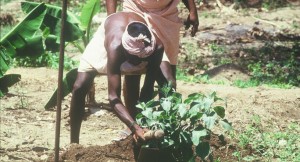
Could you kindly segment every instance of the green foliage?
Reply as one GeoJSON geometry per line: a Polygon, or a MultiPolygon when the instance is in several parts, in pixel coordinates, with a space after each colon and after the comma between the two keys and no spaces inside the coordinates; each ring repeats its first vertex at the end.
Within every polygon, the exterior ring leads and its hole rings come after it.
{"type": "Polygon", "coordinates": [[[212,11],[208,12],[206,11],[204,11],[200,13],[200,16],[206,18],[218,18],[218,14],[217,13],[212,11]]]}
{"type": "MultiPolygon", "coordinates": [[[[48,4],[31,2],[25,2],[21,2],[21,9],[28,15],[0,40],[0,77],[2,77],[12,64],[14,59],[14,65],[23,66],[31,66],[35,67],[40,66],[48,66],[56,68],[58,67],[58,62],[59,58],[57,54],[60,45],[61,23],[61,15],[62,11],[60,7],[48,4]]],[[[79,28],[80,22],[76,15],[67,11],[67,18],[65,24],[65,33],[64,37],[66,42],[74,42],[83,36],[83,31],[79,28]]],[[[74,67],[75,62],[66,57],[64,66],[67,70],[74,67]]]]}
{"type": "Polygon", "coordinates": [[[233,85],[241,88],[245,88],[258,86],[261,84],[256,80],[243,81],[241,80],[235,80],[233,84],[233,85]]]}
{"type": "Polygon", "coordinates": [[[2,0],[2,2],[0,2],[0,3],[4,2],[2,3],[7,3],[13,1],[11,0],[2,0]]]}
{"type": "Polygon", "coordinates": [[[293,44],[292,48],[279,48],[275,46],[271,43],[267,44],[263,47],[257,51],[253,50],[251,53],[256,59],[248,63],[248,71],[250,71],[253,79],[259,81],[260,83],[271,84],[287,84],[295,86],[300,86],[300,75],[299,77],[300,69],[300,62],[299,58],[300,54],[300,48],[299,41],[293,44]]]}
{"type": "MultiPolygon", "coordinates": [[[[77,68],[73,68],[75,69],[72,69],[68,72],[67,73],[64,79],[63,80],[62,90],[63,94],[62,93],[62,98],[69,94],[72,91],[73,87],[74,84],[77,76],[77,68]]],[[[54,93],[53,93],[51,97],[45,106],[46,111],[47,110],[57,105],[57,88],[54,93]]]]}
{"type": "Polygon", "coordinates": [[[187,82],[199,83],[208,84],[214,84],[223,85],[225,84],[224,81],[215,81],[211,80],[209,76],[207,75],[187,75],[188,71],[187,73],[186,71],[181,69],[177,69],[176,72],[176,78],[177,80],[181,80],[187,82]]]}
{"type": "MultiPolygon", "coordinates": [[[[232,63],[236,64],[243,68],[243,70],[247,71],[250,76],[250,80],[246,81],[238,80],[234,81],[233,85],[243,88],[264,85],[281,88],[290,88],[294,86],[300,86],[300,43],[296,41],[289,44],[276,44],[273,42],[267,42],[262,46],[258,48],[248,48],[242,50],[246,57],[240,57],[236,58],[224,56],[222,53],[226,52],[226,48],[215,44],[210,44],[211,53],[215,53],[215,58],[212,58],[209,63],[213,63],[215,65],[221,65],[225,64],[232,63]]],[[[177,71],[177,79],[186,81],[191,82],[195,82],[217,84],[225,84],[221,82],[211,81],[209,77],[197,74],[197,73],[190,75],[186,69],[193,69],[196,71],[200,69],[205,70],[207,69],[208,63],[203,62],[198,56],[198,61],[194,60],[188,60],[192,58],[184,58],[189,62],[194,63],[195,66],[186,68],[179,67],[177,71]]]]}
{"type": "MultiPolygon", "coordinates": [[[[14,66],[25,67],[48,67],[56,69],[60,68],[58,63],[59,61],[59,57],[58,53],[56,53],[46,52],[40,56],[32,57],[16,57],[14,60],[14,66]]],[[[77,66],[78,65],[78,61],[75,61],[68,57],[65,57],[64,60],[64,70],[70,70],[77,66]]]]}
{"type": "Polygon", "coordinates": [[[24,52],[29,50],[29,49],[33,50],[30,52],[34,54],[31,55],[36,55],[37,53],[36,52],[41,50],[43,48],[41,40],[41,35],[35,35],[37,30],[40,28],[43,18],[46,14],[45,10],[46,6],[41,4],[35,8],[17,25],[7,34],[2,38],[0,42],[1,57],[0,63],[1,61],[0,70],[0,78],[7,71],[11,63],[11,58],[16,56],[20,56],[24,55],[24,52]]]}
{"type": "Polygon", "coordinates": [[[158,100],[152,100],[146,103],[142,102],[136,106],[141,109],[141,113],[137,115],[136,119],[138,124],[151,130],[155,130],[159,129],[164,130],[165,134],[163,139],[149,141],[144,147],[154,147],[162,149],[170,149],[179,150],[180,154],[175,156],[181,161],[193,161],[197,155],[198,156],[203,159],[210,154],[210,147],[208,141],[213,129],[217,124],[228,132],[232,129],[231,125],[225,118],[225,108],[219,105],[215,105],[215,101],[222,101],[222,99],[217,97],[216,92],[206,95],[199,93],[190,94],[187,99],[183,100],[181,94],[176,92],[168,93],[173,90],[168,86],[166,86],[161,88],[162,94],[170,94],[158,100]],[[193,154],[192,149],[193,145],[195,147],[195,151],[193,154]]]}
{"type": "MultiPolygon", "coordinates": [[[[44,18],[43,16],[43,23],[41,27],[42,32],[43,32],[45,37],[51,36],[51,39],[55,39],[57,44],[59,44],[61,29],[61,14],[62,10],[61,7],[56,6],[47,4],[44,4],[46,7],[45,12],[46,10],[46,14],[44,18]]],[[[80,22],[77,16],[70,12],[67,13],[67,18],[65,24],[65,41],[67,42],[71,42],[77,40],[82,37],[83,33],[83,32],[79,27],[80,22]]],[[[21,4],[22,10],[26,13],[30,12],[32,9],[39,5],[40,5],[44,3],[26,2],[22,2],[21,4]]]]}
{"type": "Polygon", "coordinates": [[[233,154],[243,161],[254,161],[252,160],[258,161],[262,160],[271,161],[275,158],[278,159],[275,161],[299,161],[300,157],[299,149],[300,143],[300,129],[299,125],[295,123],[291,123],[285,128],[276,131],[270,132],[266,130],[263,127],[259,116],[254,116],[252,125],[247,125],[243,131],[239,133],[238,137],[239,145],[242,149],[249,147],[253,150],[253,154],[247,156],[243,156],[242,152],[238,151],[233,154]]]}
{"type": "MultiPolygon", "coordinates": [[[[52,51],[57,52],[59,47],[60,33],[61,28],[60,24],[61,20],[60,18],[61,14],[61,8],[56,6],[48,5],[42,3],[26,2],[22,2],[21,5],[23,11],[27,13],[27,16],[8,33],[1,39],[0,44],[0,51],[1,55],[0,60],[1,64],[0,69],[0,76],[2,76],[8,69],[12,62],[12,58],[22,58],[27,65],[32,64],[28,59],[29,58],[34,62],[32,59],[36,59],[43,54],[48,50],[52,51]]],[[[79,22],[75,15],[68,13],[66,24],[66,41],[72,41],[76,40],[82,36],[82,32],[78,26],[79,22]]]]}
{"type": "MultiPolygon", "coordinates": [[[[238,87],[241,88],[246,88],[259,86],[262,84],[258,81],[259,80],[252,79],[245,81],[239,80],[235,80],[233,83],[233,85],[238,87]]],[[[283,83],[281,84],[265,84],[265,86],[269,87],[278,88],[285,89],[289,89],[295,86],[292,85],[283,83]]]]}
{"type": "Polygon", "coordinates": [[[226,47],[223,45],[219,45],[215,43],[211,43],[213,44],[209,44],[209,48],[212,54],[215,55],[215,58],[212,60],[213,64],[217,66],[222,65],[229,64],[233,62],[232,59],[225,55],[225,54],[227,51],[226,47]]]}
{"type": "Polygon", "coordinates": [[[94,15],[99,11],[100,11],[100,1],[98,0],[88,0],[85,5],[84,5],[82,9],[80,18],[81,24],[82,25],[80,25],[82,29],[86,30],[86,41],[89,41],[90,39],[90,34],[91,22],[94,15]]]}
{"type": "Polygon", "coordinates": [[[0,77],[2,77],[9,68],[10,65],[12,61],[11,57],[9,57],[9,56],[5,54],[5,51],[6,49],[0,45],[0,77]]]}
{"type": "Polygon", "coordinates": [[[19,81],[20,75],[17,74],[7,75],[4,75],[7,70],[8,70],[12,63],[12,58],[17,57],[29,57],[27,56],[35,57],[40,53],[44,52],[42,40],[42,36],[36,31],[40,28],[43,18],[46,14],[45,9],[46,9],[45,5],[41,4],[31,10],[26,17],[9,32],[1,39],[0,44],[0,79],[2,83],[1,88],[0,96],[2,96],[8,92],[8,87],[14,84],[19,81]],[[7,76],[11,76],[10,79],[6,79],[7,76]]]}
{"type": "Polygon", "coordinates": [[[286,2],[287,4],[286,0],[263,0],[262,6],[267,9],[269,10],[274,9],[281,7],[282,7],[286,6],[286,2]]]}
{"type": "Polygon", "coordinates": [[[211,43],[213,44],[209,44],[209,49],[211,50],[212,54],[218,55],[223,54],[225,54],[223,53],[227,50],[226,49],[224,46],[216,44],[217,43],[211,43]]]}

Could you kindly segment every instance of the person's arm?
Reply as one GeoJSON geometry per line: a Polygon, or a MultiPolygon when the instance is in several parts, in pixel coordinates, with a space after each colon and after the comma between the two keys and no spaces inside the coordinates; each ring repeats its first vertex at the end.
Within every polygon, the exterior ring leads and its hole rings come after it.
{"type": "Polygon", "coordinates": [[[190,26],[191,25],[193,26],[192,29],[191,35],[194,36],[195,36],[196,32],[198,31],[199,21],[196,5],[194,1],[195,0],[182,0],[182,1],[189,11],[189,15],[185,23],[186,28],[187,30],[190,26]]]}
{"type": "Polygon", "coordinates": [[[111,33],[106,33],[106,35],[112,35],[110,36],[106,36],[106,38],[105,47],[107,51],[107,58],[108,58],[107,62],[107,67],[108,89],[108,96],[111,107],[115,112],[119,119],[128,126],[135,135],[137,137],[140,139],[144,140],[144,136],[143,135],[144,133],[141,127],[135,123],[135,121],[131,116],[128,110],[124,105],[121,100],[120,93],[121,95],[121,74],[120,67],[121,63],[125,60],[122,58],[122,54],[119,52],[122,52],[121,41],[122,32],[115,28],[111,33]],[[111,34],[113,31],[113,35],[111,34]]]}
{"type": "Polygon", "coordinates": [[[134,120],[129,113],[127,109],[123,104],[121,100],[120,93],[121,95],[121,73],[119,68],[121,64],[121,61],[119,52],[121,51],[120,47],[112,47],[108,48],[108,59],[107,68],[108,88],[108,96],[111,107],[115,112],[122,122],[123,122],[130,128],[134,122],[134,120]]]}
{"type": "Polygon", "coordinates": [[[105,3],[106,1],[106,5],[107,15],[109,15],[115,13],[117,8],[117,0],[106,0],[105,3]]]}
{"type": "Polygon", "coordinates": [[[149,58],[146,74],[144,81],[143,87],[141,88],[140,99],[138,99],[142,102],[147,102],[152,99],[154,91],[154,84],[156,79],[155,75],[156,77],[160,71],[160,65],[162,60],[162,56],[164,51],[163,47],[159,47],[161,48],[155,50],[151,57],[152,58],[149,58]]]}

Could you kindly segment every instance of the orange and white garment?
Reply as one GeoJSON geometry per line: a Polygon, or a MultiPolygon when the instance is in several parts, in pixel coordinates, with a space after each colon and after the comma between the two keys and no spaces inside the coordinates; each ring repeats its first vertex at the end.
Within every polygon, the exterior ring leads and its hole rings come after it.
{"type": "Polygon", "coordinates": [[[96,32],[94,33],[93,37],[88,44],[85,49],[82,55],[81,54],[80,63],[78,68],[78,72],[87,72],[96,69],[99,74],[106,74],[107,72],[107,52],[104,45],[105,35],[104,23],[102,23],[98,28],[96,32]]]}
{"type": "Polygon", "coordinates": [[[179,51],[179,33],[182,23],[178,15],[179,13],[177,7],[180,1],[178,0],[124,0],[123,5],[123,11],[133,12],[138,14],[145,19],[147,24],[162,42],[164,46],[165,52],[163,57],[163,61],[168,61],[171,65],[176,65],[179,51]]]}
{"type": "MultiPolygon", "coordinates": [[[[170,64],[175,65],[177,64],[177,59],[179,51],[179,31],[182,23],[178,16],[179,13],[177,7],[179,0],[124,0],[123,6],[123,10],[129,12],[133,12],[138,14],[144,18],[148,26],[152,31],[162,42],[164,46],[165,52],[162,60],[170,62],[170,64]]],[[[80,62],[78,69],[79,72],[86,72],[95,69],[101,74],[107,74],[107,52],[105,49],[104,44],[105,34],[104,23],[102,23],[85,49],[81,57],[80,62]]]]}

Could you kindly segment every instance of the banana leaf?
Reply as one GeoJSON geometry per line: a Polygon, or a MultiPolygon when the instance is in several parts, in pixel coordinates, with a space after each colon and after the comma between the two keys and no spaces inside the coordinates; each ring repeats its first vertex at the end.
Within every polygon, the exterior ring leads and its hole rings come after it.
{"type": "Polygon", "coordinates": [[[90,37],[90,31],[92,19],[95,14],[99,11],[100,11],[100,1],[98,0],[88,0],[83,7],[81,11],[80,19],[81,23],[81,28],[87,31],[86,32],[87,41],[89,41],[90,37]]]}
{"type": "Polygon", "coordinates": [[[5,48],[1,46],[0,47],[0,76],[1,78],[8,69],[9,69],[9,65],[10,65],[12,61],[11,57],[9,57],[9,56],[5,54],[5,48]]]}
{"type": "MultiPolygon", "coordinates": [[[[76,80],[77,74],[77,68],[73,68],[75,69],[70,70],[66,75],[63,80],[62,89],[62,98],[66,96],[71,92],[72,92],[73,86],[76,80]]],[[[44,107],[47,110],[56,106],[57,104],[57,88],[53,94],[50,99],[44,107]]]]}
{"type": "Polygon", "coordinates": [[[59,49],[60,45],[61,44],[57,43],[58,37],[54,35],[48,35],[45,40],[46,51],[50,51],[54,53],[55,52],[59,52],[59,49]]]}
{"type": "Polygon", "coordinates": [[[32,11],[28,13],[26,17],[19,23],[8,33],[0,40],[0,77],[2,77],[7,70],[8,70],[13,58],[16,56],[24,56],[34,54],[34,55],[39,52],[43,52],[43,43],[40,35],[35,34],[39,29],[46,13],[46,8],[45,4],[41,4],[36,6],[32,11]],[[29,53],[25,53],[29,51],[29,53]]]}
{"type": "MultiPolygon", "coordinates": [[[[59,6],[52,5],[48,4],[45,4],[48,10],[47,9],[47,14],[52,15],[54,17],[60,18],[61,16],[62,8],[59,6]]],[[[30,12],[32,9],[41,4],[42,3],[35,2],[23,1],[25,2],[21,2],[21,6],[22,10],[26,13],[30,12]]],[[[67,12],[67,17],[66,21],[71,23],[74,24],[80,24],[80,22],[76,15],[68,11],[67,12]]]]}
{"type": "Polygon", "coordinates": [[[21,80],[21,75],[17,74],[7,74],[9,75],[5,75],[1,77],[0,78],[0,97],[3,97],[8,91],[8,87],[10,87],[21,80]]]}
{"type": "Polygon", "coordinates": [[[1,46],[5,48],[7,52],[6,52],[10,57],[14,57],[16,55],[21,55],[25,53],[21,52],[23,53],[17,53],[16,49],[21,48],[27,45],[28,43],[27,41],[31,39],[36,36],[36,33],[39,29],[46,13],[46,8],[45,4],[40,4],[33,10],[21,21],[8,33],[1,39],[0,44],[1,46]]]}
{"type": "Polygon", "coordinates": [[[25,45],[16,49],[16,52],[18,53],[22,53],[25,54],[21,56],[38,56],[44,53],[45,52],[43,44],[43,40],[42,36],[37,36],[32,38],[27,38],[25,39],[26,43],[25,45]]]}
{"type": "MultiPolygon", "coordinates": [[[[26,17],[18,24],[7,34],[0,40],[0,77],[2,77],[8,69],[14,57],[33,56],[44,54],[45,50],[49,50],[56,53],[59,49],[59,45],[61,29],[61,15],[62,9],[59,7],[42,3],[28,2],[21,2],[21,7],[24,12],[27,13],[26,17]]],[[[77,40],[83,36],[83,31],[79,27],[80,22],[76,15],[75,15],[67,11],[67,19],[65,23],[65,42],[71,42],[77,40]]],[[[2,95],[5,94],[1,92],[2,95]]]]}
{"type": "MultiPolygon", "coordinates": [[[[58,37],[56,43],[59,43],[60,38],[61,26],[61,14],[62,10],[61,7],[56,6],[47,4],[45,4],[47,9],[45,17],[43,21],[43,25],[41,26],[41,30],[44,31],[47,27],[47,29],[49,33],[48,34],[54,35],[58,37]]],[[[83,34],[83,31],[79,28],[80,23],[79,18],[78,20],[77,16],[70,12],[67,12],[67,18],[65,24],[65,40],[66,42],[70,42],[75,41],[81,38],[83,34]]],[[[28,2],[26,1],[21,3],[21,7],[24,12],[27,13],[31,12],[32,9],[41,4],[41,3],[32,2],[28,2]]]]}

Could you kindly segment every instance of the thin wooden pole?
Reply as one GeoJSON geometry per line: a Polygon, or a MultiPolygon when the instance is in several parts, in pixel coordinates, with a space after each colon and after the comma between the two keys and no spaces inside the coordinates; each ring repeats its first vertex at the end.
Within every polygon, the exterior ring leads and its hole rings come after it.
{"type": "Polygon", "coordinates": [[[62,95],[62,88],[63,76],[64,62],[64,58],[65,40],[65,25],[67,9],[67,0],[63,0],[61,18],[61,26],[60,43],[60,47],[59,64],[58,81],[57,102],[56,119],[56,123],[55,142],[55,162],[58,162],[59,160],[59,154],[60,146],[59,148],[60,137],[60,133],[61,117],[61,113],[62,95]]]}

